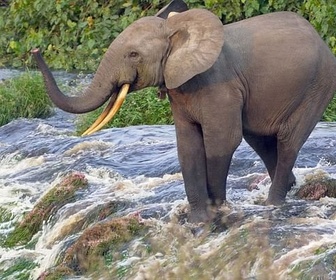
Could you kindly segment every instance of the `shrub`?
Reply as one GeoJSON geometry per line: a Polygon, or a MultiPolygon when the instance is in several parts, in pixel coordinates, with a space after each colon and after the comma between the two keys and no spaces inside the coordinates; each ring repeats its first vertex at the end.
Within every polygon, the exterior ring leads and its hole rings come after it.
{"type": "Polygon", "coordinates": [[[116,0],[112,1],[94,0],[60,0],[54,1],[34,0],[12,0],[9,7],[1,12],[6,21],[0,20],[0,33],[5,34],[0,37],[0,56],[6,56],[11,60],[11,65],[16,66],[31,65],[30,50],[35,47],[40,47],[51,66],[55,68],[78,69],[95,69],[101,57],[110,43],[123,29],[137,18],[154,12],[159,1],[126,1],[116,0]]]}
{"type": "MultiPolygon", "coordinates": [[[[98,0],[60,0],[54,1],[34,0],[12,0],[8,7],[0,7],[0,59],[0,65],[6,63],[15,66],[31,65],[30,50],[35,47],[41,48],[49,64],[54,68],[95,70],[106,49],[116,36],[132,22],[140,17],[154,14],[169,1],[130,0],[126,1],[116,0],[112,1],[98,0]]],[[[336,12],[336,5],[326,0],[208,0],[185,0],[190,7],[205,7],[219,16],[224,23],[228,23],[264,13],[287,10],[300,13],[311,22],[336,54],[336,24],[335,20],[336,12]]]]}
{"type": "Polygon", "coordinates": [[[50,116],[52,112],[51,107],[51,103],[49,97],[46,95],[43,81],[41,76],[27,72],[15,78],[7,80],[0,84],[0,126],[4,125],[12,120],[20,117],[31,118],[42,118],[50,116]]]}

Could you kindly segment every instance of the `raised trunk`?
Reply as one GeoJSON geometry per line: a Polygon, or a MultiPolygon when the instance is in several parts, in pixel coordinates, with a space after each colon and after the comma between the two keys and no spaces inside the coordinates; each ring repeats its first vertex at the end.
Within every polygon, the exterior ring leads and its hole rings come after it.
{"type": "Polygon", "coordinates": [[[116,85],[112,84],[112,78],[106,70],[107,68],[103,65],[108,62],[103,59],[95,75],[93,80],[87,89],[79,96],[72,97],[63,94],[60,90],[56,83],[54,78],[50,70],[46,64],[43,58],[38,49],[32,50],[33,58],[35,58],[37,65],[41,72],[43,76],[45,85],[49,96],[54,104],[59,108],[65,111],[72,113],[85,113],[94,110],[104,104],[116,89],[116,85]]]}

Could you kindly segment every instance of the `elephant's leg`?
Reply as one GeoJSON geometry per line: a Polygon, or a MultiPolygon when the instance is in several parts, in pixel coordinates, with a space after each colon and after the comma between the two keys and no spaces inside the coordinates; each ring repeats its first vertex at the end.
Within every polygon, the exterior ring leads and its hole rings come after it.
{"type": "Polygon", "coordinates": [[[234,149],[232,151],[228,151],[224,154],[217,156],[213,156],[207,157],[207,170],[208,180],[207,184],[209,197],[212,205],[220,206],[226,199],[226,183],[229,169],[234,149]]]}
{"type": "Polygon", "coordinates": [[[278,205],[284,202],[288,191],[288,187],[292,182],[292,169],[294,166],[299,151],[318,121],[318,116],[313,114],[309,115],[303,115],[300,111],[296,111],[292,116],[288,123],[282,126],[277,136],[277,163],[273,180],[269,192],[268,198],[266,202],[268,204],[278,205]]]}
{"type": "Polygon", "coordinates": [[[187,198],[190,205],[191,211],[189,218],[189,222],[203,222],[211,220],[208,211],[209,199],[207,189],[207,183],[206,164],[204,147],[201,129],[199,125],[191,123],[185,120],[174,117],[175,125],[176,129],[177,141],[178,155],[184,181],[187,198]]]}
{"type": "MultiPolygon", "coordinates": [[[[249,145],[253,148],[260,157],[264,163],[271,179],[273,181],[277,165],[278,155],[277,143],[278,141],[275,136],[262,136],[250,133],[244,132],[244,138],[249,145]]],[[[289,191],[296,181],[295,176],[291,170],[289,177],[287,188],[287,191],[289,191]]]]}
{"type": "Polygon", "coordinates": [[[239,104],[233,104],[229,107],[224,109],[226,110],[214,108],[212,110],[212,119],[209,118],[203,128],[203,135],[206,154],[207,170],[207,184],[209,196],[213,205],[221,205],[226,199],[226,185],[228,173],[233,153],[237,148],[241,142],[242,138],[241,110],[239,104]]]}
{"type": "Polygon", "coordinates": [[[322,100],[315,100],[311,97],[328,96],[329,92],[324,95],[320,93],[317,96],[315,90],[316,86],[311,90],[313,91],[305,93],[307,97],[293,113],[287,121],[287,123],[282,124],[277,134],[277,165],[267,201],[267,204],[279,205],[285,201],[286,196],[291,179],[292,169],[295,163],[298,153],[302,146],[309,136],[311,132],[322,115],[324,106],[317,106],[321,103],[327,104],[328,98],[322,100]],[[302,108],[304,108],[305,112],[310,112],[310,114],[303,113],[302,108]]]}
{"type": "Polygon", "coordinates": [[[277,205],[282,204],[285,200],[288,191],[288,187],[291,182],[290,181],[292,177],[292,169],[296,160],[298,152],[301,146],[299,147],[295,146],[293,142],[292,146],[291,143],[280,141],[278,140],[277,148],[278,150],[278,158],[274,176],[269,192],[268,198],[266,202],[268,204],[277,205]]]}

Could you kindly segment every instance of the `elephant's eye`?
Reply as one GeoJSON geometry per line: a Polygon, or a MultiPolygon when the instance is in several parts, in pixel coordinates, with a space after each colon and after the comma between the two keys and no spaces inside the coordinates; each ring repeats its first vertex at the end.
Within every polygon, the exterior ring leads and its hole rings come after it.
{"type": "Polygon", "coordinates": [[[140,55],[139,54],[138,52],[132,51],[131,53],[130,51],[129,57],[132,58],[136,58],[140,55]]]}

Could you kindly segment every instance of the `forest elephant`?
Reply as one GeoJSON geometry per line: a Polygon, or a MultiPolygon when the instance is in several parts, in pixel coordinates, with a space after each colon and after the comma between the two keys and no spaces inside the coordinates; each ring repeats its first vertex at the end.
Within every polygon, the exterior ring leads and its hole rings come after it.
{"type": "Polygon", "coordinates": [[[101,128],[119,108],[127,93],[148,87],[154,86],[167,93],[170,102],[176,129],[177,147],[187,198],[190,206],[189,222],[206,222],[212,219],[212,210],[226,201],[226,182],[233,153],[244,138],[264,162],[272,182],[266,202],[267,205],[280,205],[285,202],[286,195],[296,180],[292,170],[300,149],[321,117],[336,90],[336,58],[308,21],[295,13],[279,12],[262,15],[223,26],[218,17],[206,9],[191,9],[165,18],[154,16],[143,17],[131,24],[112,42],[102,59],[91,83],[81,95],[75,97],[64,95],[59,89],[50,71],[38,49],[31,51],[43,76],[48,94],[55,105],[65,111],[75,113],[84,113],[94,110],[110,99],[109,103],[100,117],[85,134],[89,134],[101,128]]]}

